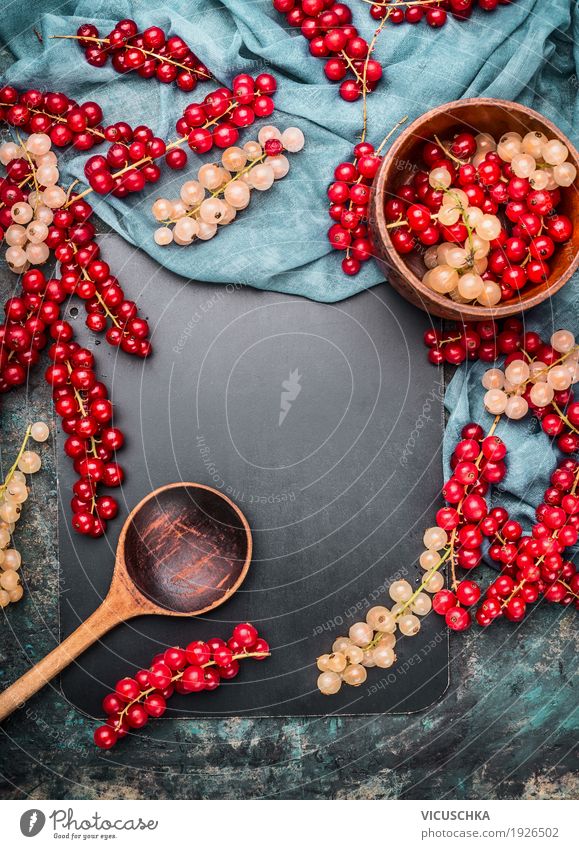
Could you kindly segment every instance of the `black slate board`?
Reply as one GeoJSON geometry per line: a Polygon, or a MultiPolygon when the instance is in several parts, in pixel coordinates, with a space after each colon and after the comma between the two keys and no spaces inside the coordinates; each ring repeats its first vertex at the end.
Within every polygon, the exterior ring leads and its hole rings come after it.
{"type": "MultiPolygon", "coordinates": [[[[384,285],[337,304],[318,304],[300,298],[242,288],[197,284],[175,276],[113,235],[105,237],[102,253],[151,321],[155,354],[147,363],[115,352],[105,343],[89,342],[116,406],[116,423],[127,433],[127,443],[118,457],[128,472],[122,492],[122,516],[110,524],[108,538],[88,541],[69,530],[69,497],[74,473],[62,454],[63,434],[59,434],[61,512],[59,524],[61,638],[67,635],[98,606],[110,583],[117,537],[127,512],[154,487],[177,480],[197,481],[223,490],[244,510],[254,534],[254,558],[245,582],[232,599],[211,614],[192,620],[145,616],[121,626],[88,651],[62,675],[62,690],[71,703],[89,714],[98,715],[103,692],[119,678],[148,663],[159,647],[230,634],[233,622],[252,620],[272,644],[274,655],[264,663],[245,662],[238,678],[213,692],[171,699],[176,715],[281,715],[358,714],[417,711],[437,701],[448,685],[448,645],[440,617],[428,616],[418,637],[399,641],[397,666],[390,670],[370,669],[366,684],[328,699],[317,693],[315,659],[373,603],[391,604],[386,587],[398,573],[417,585],[421,571],[416,565],[424,529],[432,522],[441,483],[442,389],[438,371],[427,364],[421,339],[429,320],[384,285]],[[282,393],[293,402],[282,405],[282,393]]],[[[83,342],[89,339],[82,308],[72,319],[83,342]]]]}

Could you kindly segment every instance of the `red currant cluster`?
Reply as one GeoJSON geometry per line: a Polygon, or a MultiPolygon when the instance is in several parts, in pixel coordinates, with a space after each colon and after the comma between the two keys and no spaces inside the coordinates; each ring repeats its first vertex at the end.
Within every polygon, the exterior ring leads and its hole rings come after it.
{"type": "Polygon", "coordinates": [[[123,445],[124,437],[118,429],[111,426],[112,406],[107,397],[106,387],[96,379],[93,354],[73,341],[73,330],[70,324],[60,318],[60,304],[67,296],[61,280],[47,280],[40,269],[31,269],[22,274],[22,292],[5,303],[6,324],[0,326],[0,393],[25,383],[28,370],[39,362],[40,353],[51,340],[49,355],[52,361],[46,372],[46,380],[52,386],[56,412],[62,417],[62,428],[69,436],[65,444],[65,452],[72,458],[80,479],[74,484],[73,513],[73,528],[96,538],[104,533],[107,520],[115,517],[118,511],[116,499],[106,495],[96,496],[96,487],[99,482],[108,487],[120,486],[124,474],[112,456],[123,445]]]}
{"type": "MultiPolygon", "coordinates": [[[[492,434],[486,437],[478,424],[471,423],[464,428],[451,460],[452,476],[442,491],[449,505],[437,513],[437,526],[452,535],[450,540],[437,540],[445,545],[444,555],[425,552],[425,568],[436,568],[449,559],[453,570],[452,588],[440,591],[433,599],[433,608],[444,617],[452,630],[463,630],[471,624],[471,614],[465,609],[479,602],[481,590],[473,580],[456,581],[454,564],[470,569],[480,564],[483,539],[488,539],[488,556],[501,566],[501,574],[490,586],[476,614],[476,621],[483,626],[502,615],[514,622],[525,617],[527,605],[541,599],[579,606],[579,578],[573,564],[563,559],[565,549],[576,545],[579,529],[579,461],[570,457],[564,458],[553,473],[542,504],[536,508],[537,521],[530,536],[523,536],[522,525],[511,519],[503,506],[489,509],[484,498],[489,484],[499,482],[504,477],[506,448],[500,439],[492,434]]],[[[517,319],[507,319],[500,330],[492,321],[451,330],[448,338],[429,329],[425,337],[431,361],[461,362],[467,356],[491,361],[505,354],[504,372],[495,367],[486,372],[482,381],[486,390],[485,406],[500,417],[520,418],[530,409],[563,454],[570,455],[579,451],[579,402],[575,401],[571,385],[578,381],[577,350],[573,334],[565,330],[556,331],[547,343],[533,331],[523,332],[523,323],[517,319]],[[452,353],[447,358],[445,347],[452,353]]]]}
{"type": "MultiPolygon", "coordinates": [[[[26,195],[24,189],[28,181],[29,171],[24,169],[25,175],[22,179],[16,177],[17,170],[16,167],[9,168],[7,165],[6,172],[6,176],[0,178],[0,241],[4,240],[5,232],[14,222],[11,211],[14,206],[26,200],[26,195]]],[[[12,166],[12,162],[8,164],[12,166]]]]}
{"type": "Polygon", "coordinates": [[[513,298],[529,283],[536,284],[546,281],[550,273],[549,262],[557,246],[569,240],[573,231],[572,220],[556,211],[562,199],[562,187],[571,186],[576,176],[576,168],[567,160],[568,148],[556,139],[548,140],[542,133],[530,132],[523,138],[516,133],[506,133],[497,144],[489,134],[458,132],[446,145],[436,139],[424,145],[422,151],[423,166],[416,171],[409,182],[399,187],[395,196],[385,200],[385,214],[395,249],[403,255],[421,247],[427,269],[423,281],[438,293],[447,294],[462,303],[475,301],[488,307],[513,298]]]}
{"type": "Polygon", "coordinates": [[[336,166],[334,173],[335,181],[328,186],[327,194],[330,201],[329,216],[335,223],[328,229],[328,238],[333,249],[342,251],[346,254],[342,261],[342,270],[349,275],[355,275],[360,271],[362,264],[373,256],[374,251],[368,228],[368,207],[371,191],[371,184],[383,159],[370,143],[363,141],[354,146],[354,162],[343,162],[336,166]]]}
{"type": "Polygon", "coordinates": [[[185,648],[173,647],[156,656],[148,670],[139,670],[133,678],[124,678],[117,682],[115,690],[104,697],[103,708],[108,717],[107,723],[95,729],[94,740],[98,748],[109,749],[132,730],[144,727],[151,717],[160,717],[165,713],[168,699],[174,693],[186,694],[214,690],[220,685],[221,681],[235,678],[239,671],[239,661],[245,659],[265,660],[270,654],[269,644],[258,635],[256,628],[247,622],[234,627],[232,636],[226,643],[219,638],[192,642],[185,648]]]}
{"type": "Polygon", "coordinates": [[[182,117],[176,122],[176,131],[182,137],[179,142],[186,141],[191,150],[198,154],[202,154],[211,150],[214,145],[220,148],[227,148],[236,144],[240,130],[253,124],[256,119],[266,117],[272,114],[274,107],[272,96],[278,88],[275,77],[268,73],[261,73],[255,79],[248,74],[240,74],[234,78],[231,88],[221,87],[207,95],[201,103],[191,103],[184,109],[182,117]]]}
{"type": "Polygon", "coordinates": [[[252,124],[256,118],[270,115],[274,108],[271,96],[276,90],[277,86],[274,76],[264,73],[255,78],[243,73],[233,80],[232,89],[221,87],[208,94],[201,103],[190,103],[175,126],[180,137],[169,143],[155,136],[149,127],[141,125],[133,129],[125,122],[119,122],[105,129],[105,137],[112,142],[105,156],[97,155],[90,157],[85,164],[85,175],[90,188],[98,194],[112,194],[120,198],[142,190],[147,183],[157,183],[162,173],[156,161],[164,156],[166,165],[174,170],[182,170],[187,162],[187,154],[180,146],[186,143],[197,154],[208,152],[214,146],[225,148],[235,144],[239,137],[239,130],[252,124]]]}
{"type": "Polygon", "coordinates": [[[485,437],[482,427],[474,422],[463,427],[460,441],[455,448],[450,463],[453,473],[450,479],[443,485],[442,494],[449,505],[437,511],[437,526],[452,534],[454,542],[453,549],[454,563],[466,569],[472,569],[479,565],[482,559],[483,533],[478,524],[486,517],[488,510],[485,498],[491,484],[498,484],[504,479],[506,472],[505,458],[507,451],[506,446],[500,438],[493,434],[485,437]]]}
{"type": "Polygon", "coordinates": [[[55,406],[67,434],[66,453],[72,457],[80,478],[74,486],[73,525],[78,531],[96,537],[104,533],[107,521],[118,513],[118,505],[114,498],[96,493],[98,483],[108,487],[120,486],[124,474],[113,457],[124,441],[123,433],[111,426],[112,410],[105,385],[97,381],[92,353],[74,341],[72,327],[60,318],[60,304],[74,293],[85,301],[88,327],[97,332],[106,331],[106,341],[142,358],[150,353],[147,322],[138,316],[136,305],[127,299],[107,263],[101,259],[91,218],[93,210],[86,201],[75,195],[69,197],[57,183],[58,178],[57,159],[50,149],[51,139],[46,133],[31,133],[25,143],[6,143],[0,146],[0,157],[8,172],[0,183],[0,234],[9,246],[5,256],[12,269],[21,275],[21,290],[5,304],[6,321],[0,328],[0,393],[25,384],[29,369],[39,362],[40,353],[51,341],[50,354],[53,364],[47,369],[46,378],[53,387],[55,406]],[[48,279],[36,265],[46,262],[52,252],[60,265],[60,278],[48,279]]]}
{"type": "MultiPolygon", "coordinates": [[[[517,521],[510,519],[507,511],[499,506],[488,511],[483,500],[475,509],[476,535],[489,540],[489,557],[500,565],[501,573],[488,587],[475,616],[477,623],[483,626],[502,616],[511,621],[518,622],[524,618],[528,605],[543,600],[579,607],[579,576],[573,563],[563,559],[566,548],[573,546],[577,542],[579,525],[579,497],[576,492],[579,481],[579,464],[576,460],[568,458],[562,460],[551,476],[551,485],[546,489],[543,503],[536,508],[537,519],[530,536],[524,536],[522,527],[517,521]]],[[[464,630],[472,623],[469,609],[481,599],[481,589],[472,579],[453,583],[453,589],[442,590],[433,598],[433,608],[444,617],[451,630],[464,630]]],[[[471,439],[463,439],[456,448],[467,444],[466,452],[471,439]]]]}
{"type": "Polygon", "coordinates": [[[101,123],[103,116],[101,108],[97,103],[89,101],[79,105],[62,93],[46,92],[30,89],[20,93],[12,86],[0,87],[0,120],[5,120],[9,125],[30,133],[44,133],[49,136],[53,145],[57,147],[65,147],[71,144],[78,150],[87,151],[104,140],[105,136],[101,123]]]}
{"type": "Polygon", "coordinates": [[[41,271],[34,269],[25,273],[22,278],[22,288],[20,292],[6,301],[4,306],[5,316],[5,323],[0,326],[0,393],[5,393],[25,383],[29,369],[38,363],[41,351],[46,347],[52,326],[59,320],[60,314],[59,300],[60,296],[60,287],[57,281],[47,281],[41,271]]]}
{"type": "Polygon", "coordinates": [[[95,227],[89,220],[93,213],[92,207],[83,199],[77,199],[73,196],[66,208],[55,210],[52,224],[49,228],[47,244],[60,264],[60,286],[57,291],[57,281],[52,281],[55,300],[60,304],[67,296],[75,294],[83,300],[87,314],[86,325],[94,332],[104,332],[107,343],[137,357],[147,357],[151,352],[151,343],[147,338],[149,331],[148,322],[139,316],[136,304],[126,298],[117,278],[111,275],[109,265],[100,258],[100,246],[94,241],[95,227]]]}
{"type": "Polygon", "coordinates": [[[335,0],[273,0],[273,6],[279,12],[285,14],[286,20],[291,26],[300,28],[303,36],[310,42],[309,50],[313,56],[326,59],[324,70],[328,79],[335,82],[341,81],[340,96],[348,102],[356,101],[366,92],[374,89],[382,76],[382,68],[379,62],[370,58],[370,48],[366,40],[359,36],[356,28],[351,24],[352,14],[348,6],[335,0]]]}
{"type": "Polygon", "coordinates": [[[370,13],[375,20],[384,19],[387,15],[389,21],[394,24],[400,24],[404,22],[416,24],[424,19],[431,27],[436,28],[442,27],[447,21],[449,11],[459,20],[465,20],[471,15],[475,8],[479,8],[485,11],[493,11],[500,5],[509,5],[513,0],[417,0],[417,2],[396,0],[384,0],[371,6],[370,13]]]}
{"type": "Polygon", "coordinates": [[[125,19],[118,22],[106,38],[101,38],[97,27],[88,23],[83,24],[78,28],[76,37],[84,50],[87,63],[97,67],[103,67],[112,56],[112,66],[119,74],[134,71],[140,76],[147,79],[154,77],[162,83],[169,84],[174,82],[182,90],[188,92],[195,88],[199,80],[210,79],[211,75],[208,69],[191,50],[184,40],[178,36],[168,36],[159,26],[152,26],[140,33],[135,20],[125,19]]]}
{"type": "Polygon", "coordinates": [[[177,147],[169,149],[163,139],[154,136],[153,131],[144,124],[133,128],[125,122],[118,122],[104,129],[106,138],[112,142],[105,155],[93,155],[85,163],[84,170],[87,182],[92,190],[101,195],[110,193],[122,199],[131,193],[142,191],[147,183],[155,183],[161,178],[161,168],[153,161],[164,156],[167,166],[175,170],[183,168],[187,161],[187,155],[177,147]]]}
{"type": "Polygon", "coordinates": [[[445,364],[458,365],[466,360],[480,360],[484,362],[493,362],[501,355],[510,355],[522,348],[526,349],[534,343],[536,334],[524,332],[523,322],[516,318],[509,318],[500,323],[490,320],[463,324],[452,322],[442,331],[435,328],[428,329],[424,335],[425,345],[429,348],[428,361],[435,365],[445,364]]]}
{"type": "MultiPolygon", "coordinates": [[[[108,264],[100,258],[100,248],[94,240],[96,230],[90,220],[94,210],[85,200],[72,197],[67,201],[65,193],[58,189],[62,196],[62,206],[50,210],[37,203],[35,211],[44,210],[48,215],[47,224],[34,220],[25,232],[23,226],[14,224],[22,213],[25,221],[35,213],[26,202],[34,182],[42,168],[32,171],[31,162],[22,157],[12,159],[6,164],[7,178],[0,178],[0,237],[13,245],[21,244],[28,234],[34,239],[33,250],[41,246],[46,250],[39,261],[46,261],[50,250],[60,264],[60,280],[52,279],[48,285],[42,272],[23,277],[23,287],[28,295],[48,295],[52,303],[61,304],[68,295],[76,294],[84,301],[88,315],[87,326],[96,333],[106,331],[107,342],[128,352],[145,358],[151,351],[147,322],[138,316],[136,304],[126,299],[117,279],[111,276],[108,264]]],[[[11,385],[19,385],[26,377],[17,367],[9,372],[11,385]]],[[[25,340],[21,349],[24,358],[30,358],[30,340],[25,340]]]]}
{"type": "Polygon", "coordinates": [[[48,352],[52,363],[46,370],[45,379],[52,387],[56,413],[61,417],[62,430],[68,435],[64,445],[65,453],[72,459],[79,478],[73,486],[73,497],[71,503],[73,528],[81,534],[99,538],[105,533],[107,520],[114,519],[118,512],[118,503],[111,495],[97,495],[98,484],[110,488],[119,487],[125,477],[123,471],[114,458],[117,451],[124,445],[124,435],[118,428],[111,426],[113,410],[105,385],[97,379],[94,369],[94,358],[92,352],[73,341],[73,329],[66,321],[56,321],[51,328],[51,335],[54,340],[48,352]]]}

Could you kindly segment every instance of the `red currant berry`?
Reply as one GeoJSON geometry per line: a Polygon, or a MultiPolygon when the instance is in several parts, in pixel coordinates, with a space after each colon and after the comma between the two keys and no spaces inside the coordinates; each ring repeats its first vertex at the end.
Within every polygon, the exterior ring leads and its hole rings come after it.
{"type": "Polygon", "coordinates": [[[445,620],[448,627],[454,631],[461,631],[465,630],[470,626],[471,622],[470,616],[464,608],[456,607],[452,607],[445,613],[445,620]]]}
{"type": "Polygon", "coordinates": [[[258,637],[257,629],[252,625],[248,623],[242,623],[235,626],[233,630],[233,638],[237,640],[240,644],[246,648],[249,648],[254,645],[258,637]]]}
{"type": "Polygon", "coordinates": [[[470,606],[478,602],[481,594],[480,589],[476,583],[472,581],[467,580],[460,582],[457,588],[456,593],[459,602],[466,606],[470,606]]]}

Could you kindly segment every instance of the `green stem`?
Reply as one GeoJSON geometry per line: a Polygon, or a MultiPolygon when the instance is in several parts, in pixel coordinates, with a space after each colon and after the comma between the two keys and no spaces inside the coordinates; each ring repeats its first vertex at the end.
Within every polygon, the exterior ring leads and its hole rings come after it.
{"type": "Polygon", "coordinates": [[[16,458],[13,464],[8,472],[2,485],[0,485],[0,495],[3,495],[7,488],[18,466],[20,460],[25,451],[31,435],[31,424],[26,429],[24,438],[16,458]]]}

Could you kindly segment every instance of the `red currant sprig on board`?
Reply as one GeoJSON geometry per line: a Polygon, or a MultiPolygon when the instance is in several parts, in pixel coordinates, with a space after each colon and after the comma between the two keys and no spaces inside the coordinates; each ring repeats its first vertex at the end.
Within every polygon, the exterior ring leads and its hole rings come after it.
{"type": "Polygon", "coordinates": [[[509,5],[513,0],[382,0],[378,3],[371,0],[363,0],[371,4],[370,13],[375,20],[382,20],[388,13],[390,22],[394,24],[408,23],[415,24],[425,20],[427,24],[434,28],[441,28],[447,21],[449,11],[459,20],[465,20],[471,15],[475,8],[479,8],[485,11],[493,11],[501,5],[509,5]]]}
{"type": "Polygon", "coordinates": [[[103,699],[103,708],[108,717],[107,723],[95,729],[94,741],[98,748],[109,749],[132,730],[142,728],[152,717],[159,718],[165,713],[168,699],[175,693],[187,694],[215,690],[223,680],[230,680],[236,677],[240,669],[239,661],[252,658],[259,661],[266,659],[270,653],[269,644],[258,633],[255,627],[247,622],[235,626],[231,639],[226,642],[218,638],[190,643],[186,648],[173,647],[156,656],[148,670],[139,670],[133,678],[123,678],[118,681],[114,690],[103,699]]]}
{"type": "Polygon", "coordinates": [[[464,630],[470,626],[471,618],[467,608],[478,601],[481,591],[473,579],[459,580],[456,569],[468,570],[469,574],[482,563],[482,548],[484,540],[495,533],[501,516],[507,512],[499,506],[489,510],[485,498],[491,485],[501,483],[506,473],[506,444],[493,433],[498,421],[498,417],[486,437],[482,428],[474,422],[465,426],[451,458],[452,477],[444,484],[442,493],[448,505],[437,512],[436,527],[427,530],[424,537],[426,549],[420,556],[420,565],[425,569],[440,569],[443,563],[448,563],[451,571],[451,589],[438,592],[433,598],[434,611],[444,616],[450,630],[464,630]]]}
{"type": "MultiPolygon", "coordinates": [[[[148,338],[149,329],[147,321],[139,316],[136,304],[126,298],[117,278],[111,275],[110,267],[100,256],[100,248],[94,240],[95,228],[89,220],[94,210],[85,200],[72,196],[66,207],[55,211],[53,222],[49,230],[47,242],[60,264],[61,287],[59,304],[68,295],[78,295],[84,302],[87,314],[86,325],[95,333],[105,332],[106,341],[114,347],[119,347],[127,353],[146,358],[151,352],[151,344],[148,338]]],[[[58,281],[53,281],[55,292],[58,281]]]]}
{"type": "Polygon", "coordinates": [[[20,93],[12,86],[0,87],[0,120],[5,120],[7,124],[28,133],[47,134],[55,147],[66,147],[70,145],[81,151],[86,151],[105,140],[104,130],[101,125],[103,114],[100,106],[93,101],[77,104],[65,95],[57,92],[46,92],[30,89],[20,93]]]}
{"type": "Polygon", "coordinates": [[[523,347],[530,351],[537,337],[536,333],[523,333],[523,322],[516,318],[509,318],[497,323],[491,319],[473,323],[449,323],[444,332],[432,327],[424,333],[424,342],[428,349],[428,361],[435,365],[439,365],[445,362],[452,365],[458,365],[466,360],[480,360],[486,362],[494,362],[500,354],[509,355],[523,347]]]}
{"type": "MultiPolygon", "coordinates": [[[[107,330],[106,341],[130,353],[145,357],[150,353],[147,322],[139,317],[134,303],[125,299],[117,280],[111,276],[109,266],[99,258],[100,249],[94,240],[96,230],[90,220],[93,210],[87,202],[73,195],[69,198],[57,182],[59,178],[58,160],[51,148],[50,136],[43,133],[33,133],[24,142],[19,138],[20,144],[9,142],[0,145],[0,161],[6,166],[7,176],[0,186],[0,236],[9,245],[4,256],[15,273],[27,272],[29,265],[44,265],[52,253],[60,264],[61,278],[47,282],[43,274],[25,274],[23,286],[30,297],[48,292],[51,301],[60,305],[68,295],[76,294],[84,300],[89,316],[86,324],[95,332],[107,330]]],[[[22,356],[31,357],[31,340],[22,343],[22,356]]],[[[18,375],[12,370],[12,376],[22,378],[22,371],[18,375]]]]}
{"type": "Polygon", "coordinates": [[[52,386],[55,410],[61,418],[62,429],[68,436],[64,445],[65,454],[71,458],[79,478],[73,486],[72,511],[72,526],[79,533],[93,537],[100,537],[105,533],[107,522],[118,514],[118,502],[111,496],[97,494],[99,484],[108,488],[119,487],[125,477],[123,471],[114,458],[125,442],[123,432],[111,424],[113,411],[106,387],[97,380],[93,353],[74,342],[72,327],[66,321],[56,321],[50,331],[53,342],[48,352],[52,363],[46,370],[45,379],[52,386]]]}
{"type": "Polygon", "coordinates": [[[76,39],[84,50],[87,62],[96,67],[103,67],[112,56],[112,66],[119,73],[135,72],[144,79],[155,78],[161,83],[170,84],[174,82],[180,89],[187,92],[192,91],[200,80],[207,80],[213,78],[208,69],[193,52],[182,38],[176,35],[168,36],[159,26],[152,26],[140,33],[136,22],[130,19],[123,19],[117,23],[112,31],[105,37],[100,37],[97,27],[89,23],[82,24],[78,29],[76,36],[52,36],[52,38],[76,39]]]}
{"type": "Polygon", "coordinates": [[[22,276],[22,288],[20,292],[7,300],[4,306],[5,314],[5,323],[0,326],[0,393],[5,393],[14,388],[25,384],[29,370],[40,361],[40,353],[48,343],[48,335],[52,326],[60,317],[60,285],[53,285],[58,281],[47,281],[42,272],[37,269],[31,269],[22,276]]]}
{"type": "Polygon", "coordinates": [[[382,68],[379,62],[370,58],[370,48],[366,40],[359,36],[358,31],[351,23],[353,14],[346,4],[332,0],[272,0],[275,10],[285,15],[287,21],[291,26],[300,28],[302,34],[309,42],[310,53],[316,57],[325,59],[324,71],[329,80],[340,83],[340,97],[349,102],[357,100],[366,92],[374,89],[382,76],[382,68]]]}
{"type": "Polygon", "coordinates": [[[116,500],[107,495],[97,495],[98,484],[108,487],[118,487],[125,476],[115,460],[116,451],[122,447],[124,436],[112,423],[112,408],[105,386],[95,378],[93,355],[75,342],[72,326],[60,318],[60,304],[67,295],[60,280],[47,280],[40,269],[31,269],[22,275],[22,292],[7,301],[5,306],[6,322],[0,326],[0,392],[5,392],[26,382],[28,370],[39,362],[40,351],[50,343],[49,355],[52,361],[46,372],[46,378],[52,387],[56,413],[62,418],[62,430],[68,434],[64,450],[73,460],[80,479],[74,486],[73,511],[73,525],[79,532],[96,537],[104,533],[107,520],[114,518],[119,510],[116,500]]]}

